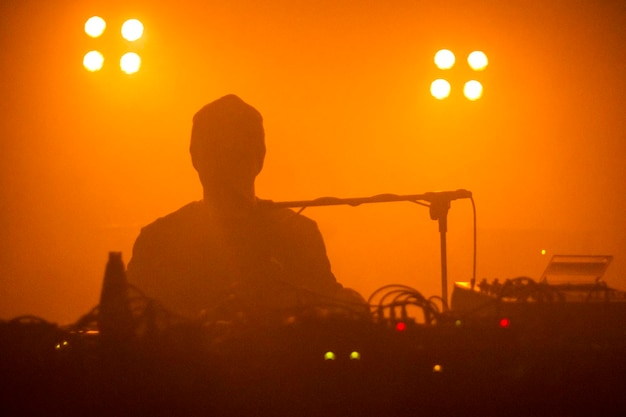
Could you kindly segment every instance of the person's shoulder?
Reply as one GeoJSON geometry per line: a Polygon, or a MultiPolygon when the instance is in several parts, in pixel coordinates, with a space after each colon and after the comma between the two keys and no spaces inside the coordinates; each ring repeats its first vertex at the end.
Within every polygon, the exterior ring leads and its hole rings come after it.
{"type": "Polygon", "coordinates": [[[199,218],[202,208],[202,204],[199,200],[189,203],[175,211],[159,218],[158,218],[151,223],[142,228],[142,233],[156,233],[154,232],[174,229],[179,229],[187,225],[193,226],[194,221],[199,218]]]}
{"type": "Polygon", "coordinates": [[[276,206],[273,201],[267,200],[257,199],[258,207],[263,216],[271,222],[277,224],[281,224],[286,227],[310,228],[317,229],[317,223],[312,219],[289,208],[276,206]]]}

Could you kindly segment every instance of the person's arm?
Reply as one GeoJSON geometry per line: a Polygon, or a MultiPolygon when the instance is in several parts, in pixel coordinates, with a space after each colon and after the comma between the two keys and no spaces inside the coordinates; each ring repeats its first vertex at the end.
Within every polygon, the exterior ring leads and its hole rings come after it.
{"type": "Polygon", "coordinates": [[[360,304],[366,303],[362,296],[353,290],[342,286],[333,274],[323,238],[317,224],[311,219],[294,213],[294,217],[290,223],[290,240],[288,249],[290,253],[288,266],[296,281],[302,288],[325,297],[329,297],[342,302],[360,304]]]}

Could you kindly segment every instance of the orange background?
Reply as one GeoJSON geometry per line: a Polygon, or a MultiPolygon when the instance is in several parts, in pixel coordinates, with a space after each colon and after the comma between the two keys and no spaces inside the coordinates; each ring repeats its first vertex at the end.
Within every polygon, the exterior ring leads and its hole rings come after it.
{"type": "MultiPolygon", "coordinates": [[[[63,1],[5,0],[0,4],[0,228],[0,319],[29,313],[60,323],[70,323],[97,304],[108,251],[122,251],[127,262],[140,227],[201,196],[201,188],[189,161],[188,144],[192,114],[204,104],[227,93],[236,93],[264,114],[268,155],[257,185],[258,196],[278,201],[311,199],[322,196],[363,197],[383,193],[410,194],[463,188],[473,191],[478,217],[478,278],[512,278],[525,275],[538,279],[551,254],[614,254],[606,279],[611,287],[626,288],[625,180],[626,132],[626,3],[622,0],[595,2],[549,1],[457,1],[445,2],[325,0],[229,1],[63,1]],[[132,16],[144,21],[145,34],[139,45],[144,67],[134,76],[121,75],[115,62],[126,46],[118,35],[121,23],[132,16]],[[477,75],[485,87],[484,98],[473,104],[458,96],[458,88],[471,74],[463,60],[474,49],[484,50],[491,62],[487,70],[477,75]],[[457,52],[457,65],[449,73],[453,91],[449,100],[436,101],[429,95],[430,82],[443,74],[433,64],[433,54],[442,47],[457,52]],[[99,47],[108,59],[100,73],[86,73],[81,64],[84,52],[99,47]],[[90,39],[83,33],[84,20],[97,13],[110,24],[102,39],[90,39]]],[[[308,208],[304,213],[319,223],[338,280],[367,296],[386,283],[409,284],[427,296],[441,294],[438,229],[425,208],[408,202],[350,207],[308,208]]],[[[472,212],[469,200],[456,200],[449,211],[448,253],[449,281],[468,280],[472,274],[472,212]]]]}

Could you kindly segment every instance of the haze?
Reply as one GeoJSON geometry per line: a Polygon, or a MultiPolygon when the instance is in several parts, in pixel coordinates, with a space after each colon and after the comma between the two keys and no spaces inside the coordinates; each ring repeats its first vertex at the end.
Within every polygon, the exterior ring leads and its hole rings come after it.
{"type": "MultiPolygon", "coordinates": [[[[30,313],[60,323],[73,322],[97,304],[108,251],[122,251],[126,263],[140,227],[201,196],[201,189],[187,153],[192,116],[203,104],[233,92],[254,106],[264,115],[268,155],[257,185],[257,195],[277,201],[304,200],[323,196],[362,197],[383,193],[416,194],[431,191],[465,189],[473,191],[478,221],[477,279],[527,276],[538,279],[552,254],[609,254],[615,257],[605,278],[610,286],[626,289],[626,198],[624,194],[626,143],[626,3],[622,0],[587,2],[562,0],[421,2],[417,1],[198,1],[70,1],[1,0],[0,7],[0,228],[0,319],[30,313]],[[478,75],[485,89],[483,98],[472,103],[456,95],[440,102],[429,95],[430,82],[443,74],[433,64],[434,53],[443,47],[456,52],[458,66],[450,70],[453,89],[473,74],[462,67],[469,52],[482,49],[489,58],[489,67],[478,75]],[[114,57],[124,45],[115,39],[121,22],[134,16],[144,23],[141,70],[132,77],[121,73],[114,57]],[[97,42],[83,34],[84,21],[95,14],[107,19],[110,37],[97,42]],[[105,50],[105,68],[96,74],[81,67],[84,53],[99,46],[105,50]]],[[[409,284],[427,296],[441,294],[439,233],[426,208],[408,202],[364,206],[307,208],[303,213],[319,222],[334,271],[340,281],[367,296],[386,283],[409,284]]],[[[449,283],[472,278],[472,205],[465,199],[451,202],[448,235],[449,283]]]]}

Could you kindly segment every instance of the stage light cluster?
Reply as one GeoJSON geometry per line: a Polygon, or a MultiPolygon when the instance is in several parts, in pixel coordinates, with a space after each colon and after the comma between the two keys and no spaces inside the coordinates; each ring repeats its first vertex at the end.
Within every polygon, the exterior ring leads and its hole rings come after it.
{"type": "MultiPolygon", "coordinates": [[[[452,84],[446,78],[439,78],[431,82],[430,92],[432,96],[438,100],[442,100],[448,98],[452,91],[452,84]]],[[[451,51],[447,49],[442,49],[437,52],[434,57],[434,62],[437,68],[443,71],[449,71],[455,66],[456,60],[455,54],[451,51]]],[[[488,65],[488,59],[485,53],[481,51],[472,51],[467,58],[467,63],[470,69],[476,73],[485,70],[488,65]]],[[[463,92],[465,97],[471,101],[475,101],[481,98],[483,94],[483,86],[481,82],[475,79],[471,79],[464,82],[463,92]]]]}
{"type": "MultiPolygon", "coordinates": [[[[137,50],[138,46],[137,42],[143,37],[144,31],[143,23],[137,19],[128,19],[122,25],[120,29],[122,45],[121,47],[124,51],[121,55],[119,62],[120,70],[126,74],[134,74],[140,70],[142,62],[137,50]]],[[[102,39],[107,31],[107,23],[101,16],[92,16],[85,22],[84,29],[86,35],[93,39],[102,39]]],[[[105,65],[106,59],[104,53],[97,49],[93,49],[85,54],[83,58],[83,65],[85,69],[91,72],[96,72],[102,70],[105,65]]],[[[113,43],[105,39],[101,46],[110,50],[113,43]]]]}

